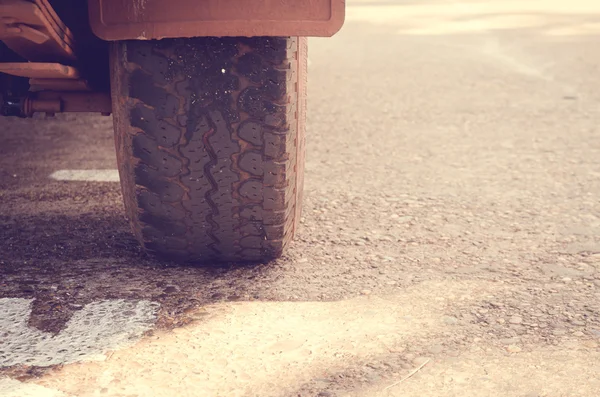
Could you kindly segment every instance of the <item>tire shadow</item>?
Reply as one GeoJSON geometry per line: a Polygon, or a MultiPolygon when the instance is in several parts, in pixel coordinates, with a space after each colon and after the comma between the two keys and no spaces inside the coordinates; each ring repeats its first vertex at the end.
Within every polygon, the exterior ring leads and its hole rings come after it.
{"type": "Polygon", "coordinates": [[[0,215],[0,277],[1,282],[0,297],[34,299],[29,325],[43,331],[55,334],[61,331],[74,312],[91,302],[108,299],[150,300],[161,304],[157,324],[158,328],[171,328],[184,325],[190,321],[186,314],[202,305],[223,301],[268,299],[268,294],[263,294],[255,281],[277,269],[276,263],[235,265],[229,264],[180,264],[159,260],[144,253],[130,232],[128,223],[121,214],[96,215],[92,214],[68,215],[12,216],[0,215]]]}
{"type": "Polygon", "coordinates": [[[224,300],[255,299],[269,299],[268,291],[263,291],[255,281],[277,268],[277,264],[232,265],[228,264],[183,265],[164,261],[145,254],[135,239],[125,218],[119,183],[52,181],[48,176],[58,169],[112,169],[116,168],[111,119],[102,116],[84,115],[60,115],[50,120],[8,118],[0,120],[0,222],[0,298],[23,298],[34,299],[29,325],[43,331],[56,334],[64,328],[74,312],[91,302],[106,299],[152,300],[160,304],[157,328],[172,328],[188,323],[187,312],[199,306],[224,300]]]}

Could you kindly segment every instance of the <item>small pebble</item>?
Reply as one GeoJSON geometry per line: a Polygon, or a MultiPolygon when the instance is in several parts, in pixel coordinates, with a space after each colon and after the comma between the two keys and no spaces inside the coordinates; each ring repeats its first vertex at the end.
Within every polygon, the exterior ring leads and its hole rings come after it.
{"type": "Polygon", "coordinates": [[[517,353],[522,351],[523,350],[519,347],[515,345],[510,345],[506,347],[506,350],[510,353],[517,353]]]}
{"type": "Polygon", "coordinates": [[[456,317],[450,316],[444,316],[443,318],[443,322],[448,325],[455,325],[458,323],[458,319],[456,317]]]}
{"type": "Polygon", "coordinates": [[[363,289],[365,290],[361,290],[360,293],[362,295],[370,295],[372,291],[367,289],[363,289]]]}
{"type": "Polygon", "coordinates": [[[420,356],[418,357],[417,357],[412,361],[415,366],[419,366],[426,362],[430,360],[428,357],[420,356]]]}
{"type": "Polygon", "coordinates": [[[523,320],[522,317],[517,316],[513,316],[509,319],[509,323],[512,324],[521,324],[523,320]]]}
{"type": "Polygon", "coordinates": [[[377,363],[367,363],[365,366],[371,369],[377,370],[377,369],[381,368],[381,365],[377,363]]]}

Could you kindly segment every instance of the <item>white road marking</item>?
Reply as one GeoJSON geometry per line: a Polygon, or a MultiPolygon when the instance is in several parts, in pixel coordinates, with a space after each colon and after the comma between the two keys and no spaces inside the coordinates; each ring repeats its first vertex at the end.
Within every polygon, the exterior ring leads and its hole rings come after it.
{"type": "Polygon", "coordinates": [[[104,352],[127,347],[135,343],[142,335],[154,325],[159,304],[154,302],[144,301],[108,300],[90,303],[80,310],[74,313],[64,329],[56,336],[28,326],[28,320],[30,316],[32,299],[12,298],[1,298],[0,303],[0,328],[4,334],[2,338],[2,354],[0,354],[0,367],[18,365],[47,366],[85,361],[102,361],[106,359],[104,352]]]}
{"type": "Polygon", "coordinates": [[[101,182],[119,182],[119,177],[118,170],[114,169],[93,169],[89,170],[60,170],[53,172],[50,176],[51,179],[62,181],[78,181],[101,182]]]}

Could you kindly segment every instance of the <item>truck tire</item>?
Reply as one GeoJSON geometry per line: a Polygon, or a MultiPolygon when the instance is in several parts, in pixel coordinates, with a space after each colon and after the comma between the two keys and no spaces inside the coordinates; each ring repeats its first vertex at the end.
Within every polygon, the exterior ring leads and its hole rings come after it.
{"type": "Polygon", "coordinates": [[[222,38],[207,37],[153,41],[124,41],[111,44],[111,84],[116,150],[125,210],[135,235],[146,251],[173,260],[189,262],[252,262],[269,260],[281,256],[293,237],[301,215],[304,161],[305,99],[307,56],[306,38],[255,37],[249,38],[222,38]]]}

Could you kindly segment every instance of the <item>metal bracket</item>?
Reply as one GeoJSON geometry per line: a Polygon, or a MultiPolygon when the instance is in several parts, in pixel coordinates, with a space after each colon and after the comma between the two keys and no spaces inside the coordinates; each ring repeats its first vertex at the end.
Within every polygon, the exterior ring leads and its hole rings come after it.
{"type": "Polygon", "coordinates": [[[171,0],[167,1],[123,0],[88,0],[90,25],[96,36],[109,41],[131,39],[156,39],[178,37],[217,36],[331,36],[341,28],[344,22],[345,0],[171,0]]]}
{"type": "Polygon", "coordinates": [[[43,91],[42,92],[30,93],[23,97],[4,97],[0,96],[0,115],[5,116],[31,117],[36,113],[41,112],[50,115],[63,112],[87,112],[100,113],[104,115],[110,115],[112,108],[110,94],[101,92],[71,92],[43,91]]]}
{"type": "Polygon", "coordinates": [[[58,18],[46,0],[36,0],[32,2],[21,0],[0,0],[0,39],[15,52],[30,61],[41,61],[70,62],[75,60],[73,35],[58,18]]]}
{"type": "Polygon", "coordinates": [[[59,91],[89,91],[90,89],[86,81],[80,78],[78,70],[72,66],[68,66],[56,63],[40,63],[28,62],[26,63],[0,63],[0,73],[29,78],[30,90],[33,91],[50,90],[59,91]]]}

